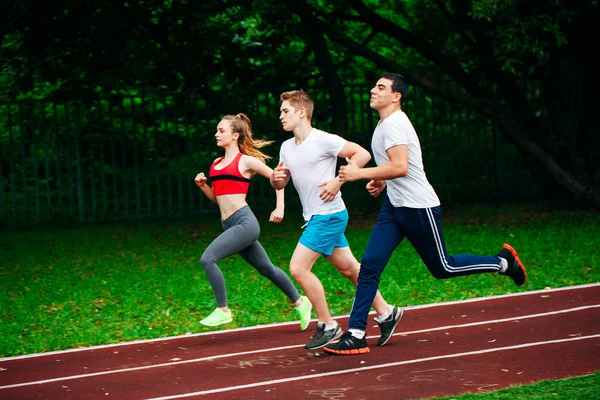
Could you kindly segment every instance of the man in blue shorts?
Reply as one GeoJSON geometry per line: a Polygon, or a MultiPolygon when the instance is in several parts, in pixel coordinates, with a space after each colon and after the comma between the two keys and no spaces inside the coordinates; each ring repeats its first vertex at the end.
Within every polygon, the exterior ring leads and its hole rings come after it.
{"type": "Polygon", "coordinates": [[[372,148],[377,167],[365,168],[349,158],[348,165],[340,167],[339,178],[343,181],[370,180],[366,187],[370,194],[375,197],[386,190],[385,198],[361,261],[360,274],[349,323],[349,329],[337,343],[326,346],[323,351],[330,354],[343,355],[361,354],[369,351],[366,339],[367,314],[378,287],[379,279],[394,250],[405,238],[409,240],[433,276],[438,279],[444,279],[474,274],[496,272],[509,277],[519,286],[526,282],[526,272],[514,249],[506,243],[496,255],[479,256],[468,254],[448,255],[440,221],[441,212],[439,198],[428,181],[424,170],[420,142],[415,130],[406,114],[401,109],[401,101],[407,90],[407,86],[402,76],[394,73],[384,73],[371,90],[370,107],[378,111],[380,119],[372,138],[372,148]]]}
{"type": "MultiPolygon", "coordinates": [[[[295,90],[281,94],[280,120],[285,131],[293,131],[294,137],[287,140],[281,145],[279,165],[275,169],[271,179],[273,187],[278,190],[283,189],[291,178],[300,198],[303,209],[304,229],[290,262],[290,273],[302,288],[312,304],[318,316],[316,333],[306,345],[307,349],[317,349],[325,346],[341,336],[343,330],[332,317],[328,307],[324,289],[320,281],[312,271],[312,267],[321,255],[356,286],[359,273],[359,264],[350,249],[344,234],[348,221],[348,212],[341,197],[340,188],[342,184],[335,174],[337,157],[349,158],[362,168],[371,158],[369,152],[357,144],[346,140],[339,136],[313,128],[311,122],[314,105],[307,93],[301,90],[295,90]]],[[[382,346],[390,339],[403,314],[403,310],[387,304],[378,291],[371,302],[378,315],[375,321],[379,324],[382,334],[378,344],[382,346]]]]}

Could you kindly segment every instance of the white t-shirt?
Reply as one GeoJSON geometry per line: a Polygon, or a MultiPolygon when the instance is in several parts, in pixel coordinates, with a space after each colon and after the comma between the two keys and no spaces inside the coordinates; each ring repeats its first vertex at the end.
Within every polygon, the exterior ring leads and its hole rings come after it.
{"type": "Polygon", "coordinates": [[[371,144],[375,161],[378,166],[390,161],[386,150],[397,145],[408,145],[408,171],[407,176],[386,180],[388,197],[394,207],[424,208],[436,207],[440,205],[439,199],[432,186],[428,181],[424,170],[420,142],[416,132],[408,117],[402,110],[397,110],[376,127],[373,135],[371,144]]]}
{"type": "Polygon", "coordinates": [[[336,174],[337,157],[347,141],[338,135],[332,134],[313,128],[305,140],[300,145],[296,145],[293,137],[283,142],[280,151],[280,158],[289,169],[293,183],[299,195],[303,209],[303,219],[308,222],[313,215],[325,215],[342,211],[346,208],[339,191],[333,200],[325,202],[318,197],[324,188],[316,185],[335,178],[336,174]]]}

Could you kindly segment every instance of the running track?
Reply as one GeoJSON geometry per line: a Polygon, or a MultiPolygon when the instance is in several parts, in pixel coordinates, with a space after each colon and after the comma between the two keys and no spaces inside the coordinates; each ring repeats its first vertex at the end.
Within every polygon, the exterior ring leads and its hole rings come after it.
{"type": "MultiPolygon", "coordinates": [[[[300,332],[297,322],[254,327],[38,354],[0,359],[0,399],[177,399],[181,398],[242,399],[393,399],[438,397],[495,390],[512,385],[530,383],[544,379],[556,379],[587,374],[600,370],[600,283],[574,287],[512,294],[406,308],[403,320],[387,346],[377,347],[378,328],[368,328],[371,353],[358,356],[330,356],[318,351],[308,351],[303,348],[314,328],[314,321],[307,331],[300,332]]],[[[344,316],[337,319],[346,328],[348,318],[344,316]]]]}

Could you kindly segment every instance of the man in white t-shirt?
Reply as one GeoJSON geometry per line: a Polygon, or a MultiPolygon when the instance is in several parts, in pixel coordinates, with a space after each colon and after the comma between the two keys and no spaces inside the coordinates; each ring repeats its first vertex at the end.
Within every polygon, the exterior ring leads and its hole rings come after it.
{"type": "Polygon", "coordinates": [[[372,196],[377,197],[387,186],[387,194],[361,261],[360,274],[348,329],[338,343],[328,345],[324,349],[325,353],[341,355],[365,353],[369,351],[366,340],[367,317],[370,305],[377,290],[379,279],[394,250],[405,237],[409,240],[433,276],[439,279],[489,272],[496,272],[511,277],[518,286],[526,283],[526,272],[514,249],[506,243],[495,256],[476,256],[468,254],[460,254],[452,256],[447,253],[440,220],[440,202],[434,190],[428,181],[424,170],[419,139],[409,119],[401,109],[401,101],[407,90],[407,86],[402,76],[394,73],[384,73],[371,90],[370,107],[378,111],[380,120],[372,136],[372,149],[377,167],[365,168],[352,160],[340,168],[339,176],[342,181],[370,180],[366,187],[372,196]]]}
{"type": "MultiPolygon", "coordinates": [[[[311,122],[314,105],[307,93],[302,90],[295,90],[281,94],[280,120],[285,131],[292,131],[294,136],[283,143],[280,150],[280,160],[272,175],[271,182],[275,189],[279,190],[285,187],[291,178],[300,198],[303,209],[304,229],[290,262],[290,273],[303,289],[317,313],[318,321],[315,334],[306,345],[306,349],[317,349],[325,346],[341,336],[343,330],[332,317],[328,307],[324,289],[319,279],[312,271],[312,267],[321,255],[356,286],[359,273],[359,264],[350,249],[344,234],[348,221],[348,213],[341,196],[340,188],[342,184],[335,174],[337,157],[348,158],[362,168],[371,158],[369,152],[357,144],[346,140],[339,136],[313,128],[311,122]]],[[[375,321],[379,324],[382,334],[378,344],[384,346],[390,338],[403,313],[400,308],[388,305],[376,289],[371,302],[378,315],[375,321]]]]}

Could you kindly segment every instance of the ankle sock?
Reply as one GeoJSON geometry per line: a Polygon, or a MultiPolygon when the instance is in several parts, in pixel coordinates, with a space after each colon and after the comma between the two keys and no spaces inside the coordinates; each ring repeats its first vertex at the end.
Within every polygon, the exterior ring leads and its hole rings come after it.
{"type": "Polygon", "coordinates": [[[324,330],[328,331],[331,330],[335,329],[338,325],[338,324],[336,321],[335,323],[330,325],[331,324],[325,324],[324,330]]]}
{"type": "Polygon", "coordinates": [[[366,334],[365,331],[364,331],[357,329],[351,329],[347,330],[352,334],[353,337],[360,339],[364,338],[365,334],[366,334]]]}
{"type": "Polygon", "coordinates": [[[379,322],[383,322],[386,319],[392,314],[393,308],[391,305],[388,305],[388,309],[387,310],[384,314],[378,315],[378,318],[379,322]]]}
{"type": "Polygon", "coordinates": [[[508,264],[507,260],[501,257],[497,257],[500,259],[500,268],[499,273],[503,274],[506,273],[506,272],[508,268],[508,264]]]}

